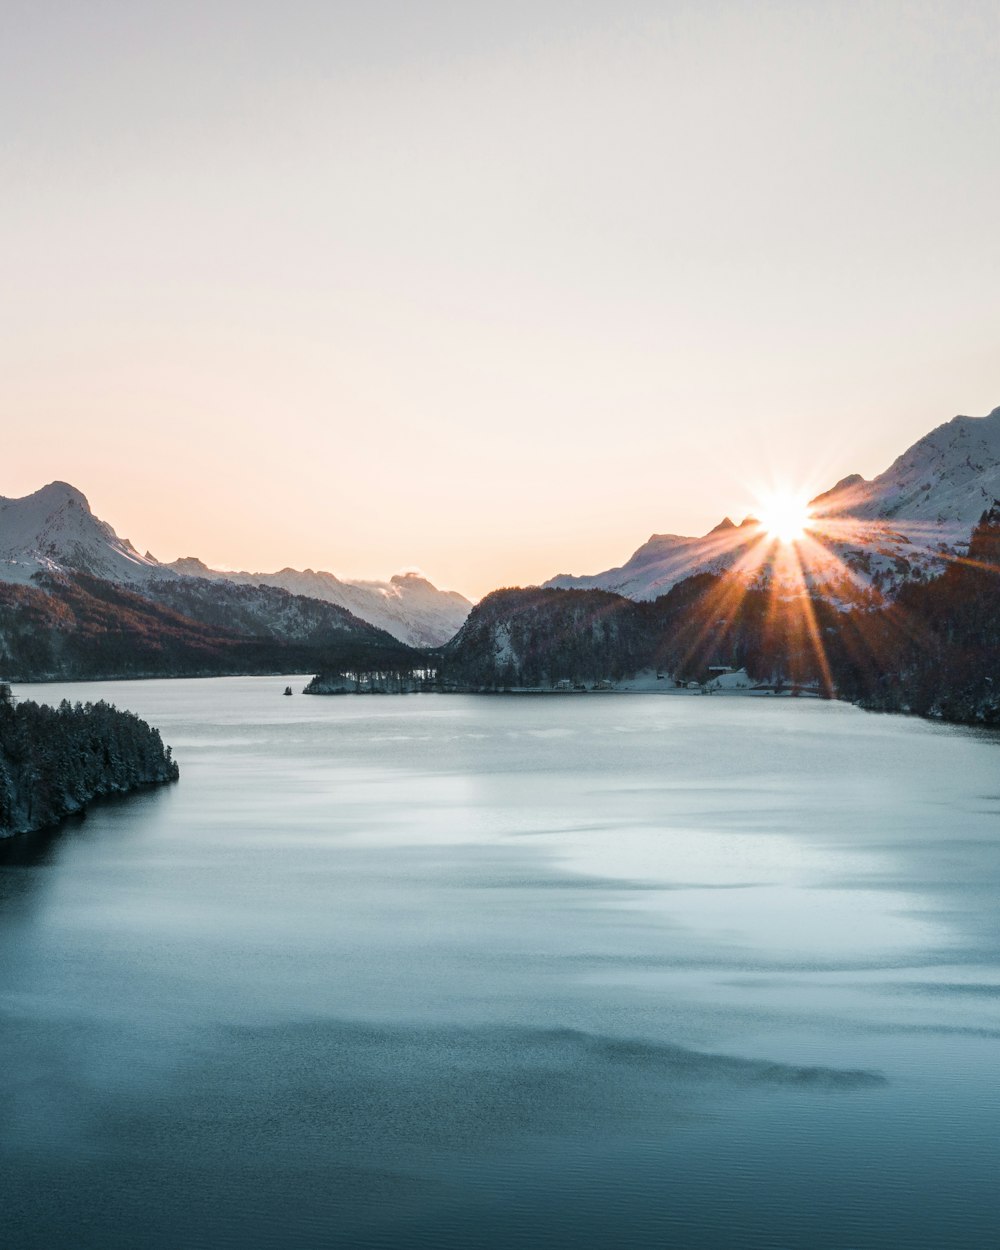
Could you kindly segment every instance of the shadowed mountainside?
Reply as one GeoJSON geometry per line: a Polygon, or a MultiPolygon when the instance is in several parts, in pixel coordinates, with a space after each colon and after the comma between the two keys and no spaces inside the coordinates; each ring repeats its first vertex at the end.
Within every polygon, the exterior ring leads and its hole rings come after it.
{"type": "Polygon", "coordinates": [[[115,677],[192,676],[308,671],[329,665],[366,664],[375,659],[395,664],[412,663],[416,653],[381,630],[354,619],[346,610],[274,588],[212,586],[189,579],[147,584],[157,599],[89,575],[61,576],[39,574],[30,586],[0,583],[0,678],[7,680],[86,679],[115,677]]]}
{"type": "Polygon", "coordinates": [[[713,664],[744,668],[759,683],[814,687],[819,692],[875,709],[907,712],[964,723],[1000,724],[1000,505],[995,505],[979,519],[966,554],[929,582],[907,584],[893,603],[876,609],[840,611],[820,597],[782,595],[776,588],[748,589],[733,577],[702,574],[687,579],[653,602],[638,602],[601,590],[507,589],[487,596],[473,611],[465,626],[439,654],[439,681],[444,687],[495,690],[620,679],[654,667],[682,679],[702,680],[713,664]]]}
{"type": "Polygon", "coordinates": [[[343,581],[330,573],[285,568],[276,573],[216,571],[191,556],[165,565],[150,554],[141,555],[129,540],[119,538],[111,526],[94,515],[85,495],[67,482],[55,481],[18,500],[0,497],[0,583],[31,585],[40,575],[90,575],[154,597],[166,598],[166,583],[198,581],[197,596],[205,604],[215,589],[220,608],[232,603],[234,586],[244,588],[239,602],[242,613],[252,608],[261,617],[277,602],[269,592],[277,589],[334,605],[408,645],[440,645],[454,634],[466,617],[472,604],[457,592],[442,591],[417,573],[397,574],[388,581],[343,581]]]}

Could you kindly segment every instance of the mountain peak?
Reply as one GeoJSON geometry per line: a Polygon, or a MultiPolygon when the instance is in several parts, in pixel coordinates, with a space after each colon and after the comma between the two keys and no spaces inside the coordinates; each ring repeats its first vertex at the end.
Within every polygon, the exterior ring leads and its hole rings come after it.
{"type": "Polygon", "coordinates": [[[413,570],[394,574],[390,577],[390,584],[400,587],[404,587],[417,588],[415,587],[434,589],[429,581],[419,573],[413,570]]]}
{"type": "MultiPolygon", "coordinates": [[[[980,518],[1000,496],[1000,407],[983,417],[956,416],[924,435],[873,480],[853,473],[810,501],[813,517],[820,521],[832,518],[841,525],[818,534],[833,555],[820,575],[829,581],[834,602],[848,582],[890,597],[908,577],[935,575],[956,555],[962,555],[980,518]]],[[[653,599],[697,572],[723,573],[739,569],[760,523],[746,517],[737,535],[728,516],[702,539],[657,534],[622,565],[584,578],[562,575],[547,582],[547,586],[605,589],[637,599],[653,599]]]]}
{"type": "Polygon", "coordinates": [[[843,505],[845,509],[849,507],[850,502],[858,495],[868,483],[860,473],[852,473],[841,479],[830,489],[819,494],[809,501],[810,509],[820,509],[829,505],[843,505]]]}
{"type": "Polygon", "coordinates": [[[57,479],[24,498],[0,498],[0,581],[28,582],[35,572],[85,572],[111,581],[128,582],[151,575],[163,575],[161,567],[150,557],[142,557],[128,540],[119,538],[112,528],[93,514],[85,495],[69,483],[57,479]]]}
{"type": "Polygon", "coordinates": [[[211,572],[206,564],[200,558],[193,556],[179,558],[169,563],[166,567],[178,573],[188,576],[199,577],[211,572]]]}
{"type": "Polygon", "coordinates": [[[90,516],[91,512],[88,500],[82,492],[70,484],[60,480],[55,480],[17,502],[26,503],[30,500],[50,511],[66,505],[75,506],[90,516]]]}

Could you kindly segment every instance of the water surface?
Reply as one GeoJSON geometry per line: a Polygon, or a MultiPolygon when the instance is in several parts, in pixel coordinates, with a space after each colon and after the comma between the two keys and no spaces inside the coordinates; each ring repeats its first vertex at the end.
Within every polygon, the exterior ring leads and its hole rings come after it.
{"type": "Polygon", "coordinates": [[[5,1245],[23,1248],[248,1247],[992,1247],[1000,1244],[997,1063],[1000,1056],[1000,743],[988,736],[812,701],[651,696],[281,698],[285,677],[20,688],[30,698],[108,698],[158,724],[182,766],[179,785],[100,806],[56,835],[17,840],[0,848],[0,1196],[5,1245]]]}

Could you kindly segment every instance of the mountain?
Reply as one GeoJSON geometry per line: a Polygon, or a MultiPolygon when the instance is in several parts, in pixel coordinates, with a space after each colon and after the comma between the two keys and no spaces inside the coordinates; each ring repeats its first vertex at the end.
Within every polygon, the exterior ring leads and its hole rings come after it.
{"type": "Polygon", "coordinates": [[[649,638],[641,620],[638,605],[622,596],[599,590],[562,590],[533,588],[494,591],[475,606],[461,630],[440,652],[440,673],[447,684],[488,690],[549,685],[559,680],[592,681],[630,676],[649,663],[649,638]]]}
{"type": "Polygon", "coordinates": [[[68,483],[56,481],[25,497],[14,499],[0,497],[0,581],[27,584],[35,573],[60,574],[71,570],[84,572],[113,582],[136,583],[151,577],[171,577],[175,575],[148,554],[140,555],[130,542],[119,538],[111,526],[94,516],[84,495],[68,483]]]}
{"type": "Polygon", "coordinates": [[[831,668],[840,696],[877,710],[902,711],[958,723],[1000,725],[1000,506],[994,505],[983,513],[972,534],[966,558],[949,563],[942,575],[925,583],[904,584],[895,602],[875,612],[842,614],[832,635],[831,668]]]}
{"type": "MultiPolygon", "coordinates": [[[[35,574],[68,575],[83,573],[154,595],[159,600],[170,599],[166,584],[183,579],[280,590],[296,597],[308,597],[342,609],[411,646],[434,646],[453,636],[467,616],[472,604],[457,592],[442,592],[418,574],[398,574],[388,582],[343,582],[330,573],[285,569],[273,574],[221,572],[210,568],[192,557],[165,564],[148,553],[141,556],[129,540],[119,538],[110,525],[93,515],[85,495],[70,484],[56,481],[21,499],[0,498],[0,582],[30,584],[35,574]]],[[[263,595],[260,605],[262,619],[273,618],[276,599],[263,595]]],[[[219,603],[232,603],[232,596],[219,593],[219,603]]],[[[245,615],[249,597],[242,596],[240,612],[245,615]]],[[[199,601],[207,607],[204,590],[199,601]]]]}
{"type": "Polygon", "coordinates": [[[925,527],[949,541],[967,542],[982,514],[1000,495],[1000,406],[984,417],[957,416],[922,437],[885,471],[869,482],[859,475],[853,475],[813,501],[817,516],[847,516],[864,520],[886,520],[918,533],[925,527]]]}
{"type": "Polygon", "coordinates": [[[588,576],[561,574],[544,583],[549,588],[605,589],[638,600],[653,600],[683,579],[698,573],[737,573],[749,585],[786,584],[789,588],[819,590],[833,601],[848,604],[893,597],[908,581],[922,581],[939,574],[954,557],[963,553],[979,517],[1000,495],[1000,411],[999,407],[983,418],[958,416],[923,437],[871,482],[852,474],[810,503],[813,520],[808,541],[799,545],[799,558],[793,562],[769,544],[759,524],[750,517],[738,527],[728,518],[703,537],[654,534],[621,566],[588,576]]]}
{"type": "MultiPolygon", "coordinates": [[[[822,600],[809,600],[810,608],[803,612],[802,599],[788,598],[766,589],[746,589],[733,596],[731,577],[704,573],[688,578],[654,601],[637,601],[602,590],[536,588],[501,590],[485,597],[473,610],[463,630],[438,654],[441,687],[492,691],[522,688],[548,689],[559,683],[601,689],[607,685],[651,670],[683,682],[705,682],[715,665],[746,669],[756,681],[828,692],[834,687],[830,665],[815,643],[818,636],[837,642],[853,617],[822,600]]],[[[674,683],[665,680],[658,690],[672,688],[674,683]]]]}
{"type": "Polygon", "coordinates": [[[544,583],[546,588],[563,589],[596,589],[609,591],[636,600],[654,599],[684,579],[699,573],[720,574],[729,570],[760,535],[759,523],[748,517],[739,527],[727,517],[703,537],[692,537],[670,534],[653,534],[623,565],[598,574],[578,576],[561,574],[544,583]]]}
{"type": "Polygon", "coordinates": [[[83,574],[38,574],[29,586],[0,582],[0,681],[192,676],[314,671],[334,667],[392,668],[417,664],[421,656],[388,634],[354,618],[342,608],[272,588],[217,585],[194,579],[152,579],[139,590],[83,574]]]}
{"type": "Polygon", "coordinates": [[[653,601],[638,601],[599,590],[527,588],[495,592],[480,601],[457,636],[438,653],[440,688],[496,691],[523,688],[604,688],[612,681],[653,668],[682,682],[704,682],[719,665],[744,670],[764,690],[809,691],[845,699],[873,709],[905,712],[958,723],[1000,726],[1000,504],[982,513],[971,535],[966,558],[950,561],[938,577],[904,582],[892,603],[845,608],[818,596],[787,596],[777,587],[745,587],[730,575],[696,574],[653,601]]]}
{"type": "Polygon", "coordinates": [[[237,584],[231,581],[186,577],[149,579],[140,589],[144,596],[186,617],[216,629],[243,636],[321,647],[335,645],[340,648],[346,640],[352,640],[365,647],[385,650],[393,654],[410,653],[410,648],[385,631],[362,620],[340,605],[265,584],[237,584]]]}
{"type": "Polygon", "coordinates": [[[84,495],[68,483],[55,482],[24,498],[0,500],[0,677],[22,679],[309,671],[324,666],[350,663],[374,668],[413,663],[413,651],[397,638],[337,604],[269,585],[237,583],[178,572],[136,549],[92,513],[84,495]]]}
{"type": "Polygon", "coordinates": [[[727,517],[703,537],[653,534],[623,565],[591,576],[558,575],[543,584],[550,589],[605,589],[638,601],[654,600],[691,576],[707,574],[736,576],[747,586],[765,587],[776,583],[789,593],[820,592],[833,601],[844,604],[868,601],[906,576],[926,576],[939,571],[940,558],[919,548],[889,525],[868,523],[863,540],[839,541],[829,536],[821,539],[816,535],[796,548],[797,556],[769,536],[760,522],[749,516],[738,526],[727,517]]]}
{"type": "Polygon", "coordinates": [[[442,591],[417,573],[396,574],[388,581],[344,581],[329,572],[286,568],[274,573],[237,572],[214,570],[195,557],[185,557],[166,566],[175,573],[217,581],[227,581],[242,585],[266,585],[341,606],[359,618],[384,630],[411,646],[438,646],[452,637],[466,620],[472,604],[458,592],[442,591]]]}

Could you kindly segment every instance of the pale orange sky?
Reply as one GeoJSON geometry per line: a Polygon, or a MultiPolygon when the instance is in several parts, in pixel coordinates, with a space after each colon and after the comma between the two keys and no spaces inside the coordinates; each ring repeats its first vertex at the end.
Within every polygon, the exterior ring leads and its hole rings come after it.
{"type": "Polygon", "coordinates": [[[751,507],[754,489],[779,481],[811,493],[856,470],[872,476],[928,429],[960,412],[979,416],[1000,404],[1000,161],[999,11],[993,3],[734,4],[552,0],[533,4],[353,3],[38,3],[6,9],[0,46],[2,331],[0,335],[1,495],[20,496],[57,477],[75,483],[119,533],[163,559],[192,554],[223,568],[321,567],[344,576],[382,576],[417,565],[439,585],[468,593],[621,563],[652,531],[698,533],[751,507]]]}

